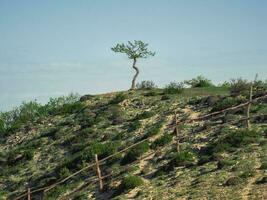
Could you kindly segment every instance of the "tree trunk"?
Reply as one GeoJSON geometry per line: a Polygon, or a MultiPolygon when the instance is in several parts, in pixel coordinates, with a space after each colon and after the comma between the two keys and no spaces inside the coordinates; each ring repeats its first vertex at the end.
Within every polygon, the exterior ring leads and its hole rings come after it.
{"type": "Polygon", "coordinates": [[[136,72],[134,76],[132,81],[131,90],[134,90],[136,86],[135,85],[136,79],[139,73],[139,69],[135,66],[137,60],[136,59],[135,57],[134,59],[133,64],[132,68],[133,67],[136,72]]]}

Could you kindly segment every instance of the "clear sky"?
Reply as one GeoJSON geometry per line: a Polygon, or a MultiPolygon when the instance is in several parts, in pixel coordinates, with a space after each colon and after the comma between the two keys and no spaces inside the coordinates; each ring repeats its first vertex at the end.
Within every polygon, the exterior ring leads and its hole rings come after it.
{"type": "Polygon", "coordinates": [[[149,43],[151,48],[157,52],[155,57],[137,62],[141,72],[139,80],[152,80],[162,87],[170,81],[181,81],[202,74],[217,83],[231,78],[240,77],[251,79],[258,73],[261,79],[267,79],[267,0],[261,0],[133,0],[17,0],[0,0],[0,110],[6,110],[25,101],[36,99],[44,103],[48,98],[75,92],[82,94],[93,94],[128,89],[134,72],[130,67],[130,63],[126,56],[113,53],[109,48],[118,42],[125,42],[129,40],[143,40],[149,43]]]}

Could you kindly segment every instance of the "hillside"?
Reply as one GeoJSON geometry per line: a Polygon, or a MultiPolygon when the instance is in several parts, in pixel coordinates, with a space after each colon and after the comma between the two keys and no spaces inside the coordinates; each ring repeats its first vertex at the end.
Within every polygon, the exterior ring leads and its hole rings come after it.
{"type": "Polygon", "coordinates": [[[28,187],[33,191],[39,188],[46,188],[32,194],[32,199],[160,199],[267,199],[267,116],[266,96],[253,103],[251,107],[251,128],[247,130],[244,119],[246,106],[197,120],[201,116],[246,102],[248,97],[244,95],[231,96],[227,87],[208,87],[206,88],[191,88],[175,92],[159,89],[145,89],[111,93],[99,95],[85,95],[75,102],[51,109],[48,113],[31,121],[27,120],[16,127],[10,128],[9,132],[2,133],[0,141],[0,199],[13,199],[25,193],[28,187]],[[103,191],[99,191],[99,184],[95,167],[95,153],[100,160],[114,154],[111,158],[99,163],[104,185],[103,191]],[[82,171],[52,188],[49,187],[80,170],[82,171]],[[176,133],[175,118],[175,112],[179,123],[176,133]],[[92,164],[92,168],[83,169],[92,164]],[[139,145],[130,146],[140,141],[139,145]],[[131,146],[128,150],[122,150],[131,146]]]}

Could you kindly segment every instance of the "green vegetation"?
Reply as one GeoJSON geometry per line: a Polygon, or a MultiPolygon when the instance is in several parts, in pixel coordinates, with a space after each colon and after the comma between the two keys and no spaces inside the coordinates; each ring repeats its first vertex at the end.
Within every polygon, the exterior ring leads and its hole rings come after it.
{"type": "MultiPolygon", "coordinates": [[[[246,101],[247,95],[230,96],[230,85],[222,87],[203,87],[185,88],[180,92],[170,92],[165,93],[166,89],[150,88],[151,83],[145,82],[138,90],[99,95],[85,95],[79,99],[76,95],[61,98],[51,99],[49,103],[42,105],[36,102],[26,103],[10,112],[1,113],[0,118],[0,195],[13,199],[18,195],[11,195],[16,191],[25,191],[26,183],[37,188],[50,185],[59,181],[85,167],[94,163],[94,155],[98,154],[100,160],[146,138],[146,141],[101,163],[101,171],[103,176],[107,176],[104,181],[105,186],[103,192],[98,192],[96,184],[90,181],[96,174],[95,167],[77,174],[45,194],[45,199],[69,198],[74,199],[97,199],[101,198],[114,199],[140,199],[169,197],[185,199],[189,198],[196,199],[202,198],[217,199],[225,198],[230,199],[241,199],[244,187],[253,187],[250,191],[252,199],[256,199],[262,195],[266,186],[266,126],[266,121],[264,117],[252,119],[250,129],[245,128],[244,123],[230,124],[231,122],[245,117],[244,108],[229,112],[225,115],[219,115],[199,121],[184,124],[179,135],[180,153],[177,152],[177,145],[174,139],[174,109],[178,114],[179,120],[189,119],[232,106],[246,101]],[[127,174],[136,178],[123,179],[127,174]],[[147,187],[142,186],[139,180],[146,183],[147,187]],[[141,186],[135,190],[129,190],[141,186]]],[[[251,115],[264,115],[266,111],[266,104],[265,100],[253,103],[251,110],[251,115]]]]}
{"type": "Polygon", "coordinates": [[[132,162],[138,159],[138,158],[149,150],[149,144],[146,142],[144,142],[131,149],[129,151],[123,158],[121,161],[121,164],[124,165],[132,162]]]}
{"type": "Polygon", "coordinates": [[[164,94],[181,94],[184,90],[184,85],[185,84],[181,83],[172,82],[167,85],[165,87],[163,91],[164,94]]]}
{"type": "Polygon", "coordinates": [[[190,86],[192,88],[210,87],[213,87],[214,86],[211,81],[212,80],[209,80],[202,76],[197,76],[197,77],[187,81],[184,81],[185,84],[190,86]]]}
{"type": "Polygon", "coordinates": [[[139,177],[134,175],[129,175],[125,177],[122,181],[119,187],[119,191],[123,192],[125,191],[129,191],[127,190],[133,189],[140,186],[144,184],[143,179],[139,177]]]}
{"type": "Polygon", "coordinates": [[[137,83],[136,87],[138,88],[136,89],[145,90],[151,90],[157,88],[156,84],[152,81],[142,81],[141,83],[137,83]]]}
{"type": "Polygon", "coordinates": [[[156,140],[154,142],[152,145],[152,147],[153,149],[164,146],[165,145],[171,142],[173,137],[173,136],[169,134],[166,134],[156,140]]]}

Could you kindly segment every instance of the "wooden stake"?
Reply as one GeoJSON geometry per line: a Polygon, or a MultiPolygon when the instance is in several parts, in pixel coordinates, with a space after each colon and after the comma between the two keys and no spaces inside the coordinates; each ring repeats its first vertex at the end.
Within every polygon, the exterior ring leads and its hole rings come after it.
{"type": "Polygon", "coordinates": [[[31,200],[31,189],[29,188],[28,187],[27,192],[28,200],[31,200]]]}
{"type": "Polygon", "coordinates": [[[249,130],[251,126],[250,121],[250,111],[252,102],[253,92],[253,86],[257,80],[258,76],[258,74],[256,74],[255,77],[254,82],[252,82],[250,87],[249,102],[247,108],[246,115],[246,119],[247,117],[246,122],[246,126],[249,130]]]}
{"type": "Polygon", "coordinates": [[[99,164],[98,157],[96,153],[95,155],[96,169],[98,178],[99,180],[99,190],[102,191],[103,189],[103,181],[101,175],[101,170],[99,164]]]}
{"type": "Polygon", "coordinates": [[[247,119],[246,120],[246,126],[249,130],[251,126],[250,121],[250,112],[252,97],[253,89],[253,85],[252,83],[250,89],[249,102],[247,108],[246,115],[247,119]]]}
{"type": "Polygon", "coordinates": [[[177,115],[176,110],[175,113],[175,122],[176,136],[177,148],[177,152],[180,153],[180,149],[179,134],[179,127],[177,115]]]}

